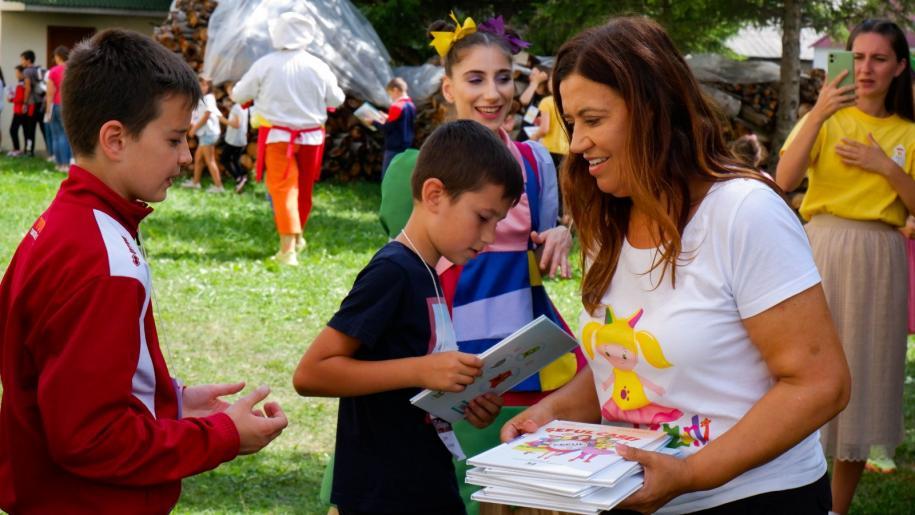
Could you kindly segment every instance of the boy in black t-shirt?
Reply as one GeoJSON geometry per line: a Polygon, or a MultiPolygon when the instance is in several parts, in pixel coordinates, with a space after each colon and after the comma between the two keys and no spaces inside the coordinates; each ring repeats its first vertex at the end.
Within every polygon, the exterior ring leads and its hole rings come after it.
{"type": "MultiPolygon", "coordinates": [[[[427,139],[420,152],[412,179],[414,206],[411,217],[397,238],[379,250],[359,275],[340,308],[303,356],[292,379],[299,395],[340,396],[332,500],[342,515],[368,513],[465,514],[445,437],[448,428],[408,401],[421,388],[459,392],[481,373],[481,360],[475,355],[457,352],[449,317],[434,269],[440,258],[463,265],[494,240],[495,227],[521,195],[524,186],[517,162],[500,140],[484,126],[465,120],[442,125],[427,139]]],[[[470,402],[464,414],[469,422],[483,428],[494,420],[501,407],[501,398],[487,393],[470,402]]]]}

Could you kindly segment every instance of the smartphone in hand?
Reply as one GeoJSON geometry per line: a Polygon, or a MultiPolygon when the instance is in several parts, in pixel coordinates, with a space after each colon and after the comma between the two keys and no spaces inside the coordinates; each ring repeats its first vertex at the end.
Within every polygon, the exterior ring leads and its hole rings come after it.
{"type": "Polygon", "coordinates": [[[851,51],[832,51],[828,53],[827,62],[827,82],[834,80],[844,69],[849,72],[837,86],[840,87],[854,85],[854,59],[851,51]]]}

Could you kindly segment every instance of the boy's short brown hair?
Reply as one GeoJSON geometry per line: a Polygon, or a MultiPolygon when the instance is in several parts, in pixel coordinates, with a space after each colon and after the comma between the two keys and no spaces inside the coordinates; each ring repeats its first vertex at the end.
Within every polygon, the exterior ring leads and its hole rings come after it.
{"type": "Polygon", "coordinates": [[[421,200],[423,183],[430,178],[440,179],[452,200],[466,192],[479,190],[490,183],[504,188],[503,198],[511,199],[514,204],[519,200],[524,188],[520,165],[505,145],[491,130],[476,122],[468,120],[460,120],[442,124],[426,140],[420,150],[411,180],[412,191],[414,200],[421,200]]]}
{"type": "Polygon", "coordinates": [[[196,105],[202,95],[194,71],[181,58],[147,36],[131,31],[119,29],[107,29],[80,43],[71,53],[62,88],[62,111],[64,127],[75,155],[93,156],[98,141],[99,129],[107,122],[113,120],[120,121],[132,137],[137,137],[149,123],[160,115],[161,100],[174,94],[185,97],[189,110],[196,105]]]}
{"type": "Polygon", "coordinates": [[[407,92],[408,88],[405,80],[400,77],[395,77],[389,81],[385,87],[385,91],[386,90],[398,89],[403,92],[407,92]]]}

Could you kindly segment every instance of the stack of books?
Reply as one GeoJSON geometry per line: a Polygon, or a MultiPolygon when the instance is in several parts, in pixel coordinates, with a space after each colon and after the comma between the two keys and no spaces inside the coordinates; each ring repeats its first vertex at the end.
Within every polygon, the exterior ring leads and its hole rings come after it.
{"type": "Polygon", "coordinates": [[[623,460],[615,451],[615,445],[621,444],[650,451],[660,451],[671,439],[665,432],[557,420],[544,425],[536,432],[527,434],[470,458],[467,463],[475,467],[467,471],[466,482],[486,488],[473,494],[472,499],[482,502],[586,514],[596,514],[611,509],[643,485],[642,467],[637,463],[623,460]]]}

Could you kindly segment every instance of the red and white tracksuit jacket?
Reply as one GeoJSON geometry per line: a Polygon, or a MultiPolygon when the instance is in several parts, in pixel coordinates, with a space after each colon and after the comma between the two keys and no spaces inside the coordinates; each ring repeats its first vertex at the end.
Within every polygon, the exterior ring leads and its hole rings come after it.
{"type": "Polygon", "coordinates": [[[235,458],[239,449],[239,435],[231,419],[222,413],[202,418],[180,418],[180,397],[159,348],[150,297],[150,270],[135,240],[139,222],[153,210],[144,204],[125,200],[87,171],[74,166],[53,201],[23,238],[0,284],[0,376],[3,388],[0,406],[0,509],[13,513],[166,513],[178,502],[181,479],[235,458]]]}

